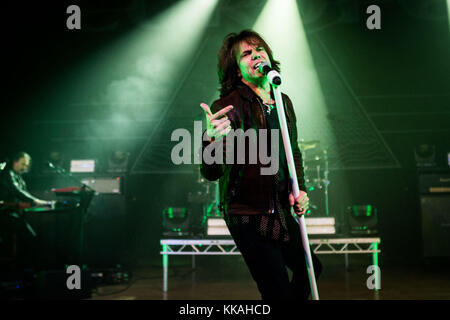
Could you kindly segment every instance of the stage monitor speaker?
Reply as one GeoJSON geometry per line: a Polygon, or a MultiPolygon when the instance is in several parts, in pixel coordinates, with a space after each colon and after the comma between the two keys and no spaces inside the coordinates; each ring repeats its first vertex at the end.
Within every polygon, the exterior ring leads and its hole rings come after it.
{"type": "Polygon", "coordinates": [[[421,205],[422,234],[423,254],[425,258],[440,257],[450,257],[450,194],[437,194],[433,195],[421,195],[420,199],[421,205]]]}

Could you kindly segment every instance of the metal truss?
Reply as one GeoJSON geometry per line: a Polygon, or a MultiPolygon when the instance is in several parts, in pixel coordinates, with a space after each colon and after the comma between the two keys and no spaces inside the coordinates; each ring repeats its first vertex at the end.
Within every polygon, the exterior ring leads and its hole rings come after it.
{"type": "Polygon", "coordinates": [[[347,238],[343,239],[311,239],[309,240],[311,247],[315,254],[358,254],[377,253],[382,252],[378,249],[378,245],[380,242],[380,238],[347,238]]]}
{"type": "MultiPolygon", "coordinates": [[[[218,240],[197,240],[175,239],[163,239],[160,242],[164,249],[160,252],[163,255],[239,255],[240,253],[234,241],[230,240],[216,239],[218,240]]],[[[378,245],[380,242],[380,238],[346,238],[342,239],[310,239],[311,249],[317,254],[355,254],[360,253],[364,254],[371,253],[379,253],[378,245]]]]}
{"type": "MultiPolygon", "coordinates": [[[[207,240],[203,239],[161,239],[162,250],[160,253],[163,259],[163,291],[168,292],[168,271],[169,263],[168,259],[169,255],[192,255],[192,267],[195,268],[195,255],[241,255],[233,239],[211,239],[207,240]]],[[[309,239],[311,247],[315,254],[344,254],[346,267],[348,267],[348,254],[372,254],[372,262],[378,269],[378,255],[381,251],[377,248],[381,238],[338,238],[334,239],[309,239]]],[[[379,280],[377,280],[377,289],[379,286],[379,280]]]]}
{"type": "Polygon", "coordinates": [[[170,255],[241,255],[234,241],[232,240],[185,240],[169,239],[167,240],[161,240],[161,244],[163,247],[163,251],[161,251],[161,254],[170,255]]]}

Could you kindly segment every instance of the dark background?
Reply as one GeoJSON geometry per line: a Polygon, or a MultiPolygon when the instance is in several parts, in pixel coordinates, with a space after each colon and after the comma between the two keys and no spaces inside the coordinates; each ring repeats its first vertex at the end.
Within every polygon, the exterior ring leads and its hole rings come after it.
{"type": "MultiPolygon", "coordinates": [[[[189,207],[188,193],[204,188],[197,183],[198,175],[196,166],[173,166],[170,161],[170,133],[175,128],[192,128],[192,121],[202,119],[199,102],[217,97],[216,52],[226,33],[251,27],[264,3],[260,1],[220,1],[211,21],[204,31],[203,40],[186,70],[191,70],[182,80],[174,79],[173,95],[166,101],[158,101],[170,110],[159,119],[131,121],[132,130],[118,136],[113,134],[119,124],[109,121],[107,110],[90,100],[102,84],[93,84],[98,79],[85,79],[83,85],[70,86],[71,77],[77,76],[78,66],[101,54],[107,46],[124,37],[141,23],[178,1],[59,1],[58,3],[36,2],[26,3],[12,2],[3,10],[1,20],[4,76],[0,125],[0,159],[7,159],[14,151],[25,150],[33,156],[33,169],[26,179],[32,191],[48,198],[54,197],[49,190],[56,185],[54,177],[44,173],[43,164],[52,149],[65,150],[70,157],[92,157],[104,162],[109,151],[119,147],[130,152],[129,172],[124,176],[124,193],[112,200],[103,195],[92,211],[94,219],[88,240],[93,251],[104,254],[104,263],[126,263],[133,265],[159,263],[162,210],[169,206],[189,207]],[[78,4],[82,11],[82,30],[66,29],[66,7],[71,4],[78,4]],[[230,13],[248,9],[248,21],[236,21],[230,13]]],[[[298,1],[310,47],[328,109],[328,116],[338,143],[330,160],[330,212],[337,220],[339,227],[345,228],[345,207],[354,204],[372,204],[378,208],[382,252],[380,263],[420,263],[422,258],[421,215],[418,188],[418,171],[413,149],[423,143],[435,146],[435,163],[429,170],[448,170],[447,154],[450,150],[449,25],[445,1],[313,1],[298,1]],[[382,12],[382,30],[369,31],[365,26],[366,9],[369,4],[378,4],[382,12]],[[357,151],[372,146],[380,146],[361,156],[357,151]],[[352,109],[364,116],[353,118],[352,109]]],[[[91,65],[91,74],[98,75],[104,71],[91,65]]],[[[177,35],[177,26],[173,26],[173,36],[177,35]]],[[[64,180],[60,185],[72,185],[64,180]]]]}

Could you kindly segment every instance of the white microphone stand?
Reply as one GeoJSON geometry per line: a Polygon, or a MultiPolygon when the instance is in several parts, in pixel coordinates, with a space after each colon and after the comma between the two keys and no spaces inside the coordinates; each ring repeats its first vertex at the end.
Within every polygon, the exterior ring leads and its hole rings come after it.
{"type": "MultiPolygon", "coordinates": [[[[300,193],[291,146],[286,120],[280,87],[281,83],[281,76],[274,69],[268,73],[267,77],[274,91],[277,112],[279,120],[286,157],[291,180],[293,189],[293,193],[295,200],[300,194],[300,193]],[[280,85],[275,85],[272,80],[278,77],[279,79],[280,85]]],[[[300,227],[300,231],[304,250],[312,295],[312,300],[319,300],[319,298],[316,281],[310,248],[310,246],[304,218],[304,214],[299,217],[296,217],[300,227]]],[[[293,208],[291,208],[291,214],[295,217],[297,213],[293,213],[293,208]]]]}

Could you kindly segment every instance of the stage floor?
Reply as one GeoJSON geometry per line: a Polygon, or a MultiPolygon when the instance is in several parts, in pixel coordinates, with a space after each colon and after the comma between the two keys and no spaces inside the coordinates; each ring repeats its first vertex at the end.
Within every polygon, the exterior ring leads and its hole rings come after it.
{"type": "MultiPolygon", "coordinates": [[[[169,281],[168,292],[164,293],[162,289],[162,266],[157,261],[154,266],[139,267],[132,270],[131,280],[128,284],[100,286],[92,295],[91,300],[260,300],[259,292],[249,273],[241,256],[196,256],[196,270],[191,269],[191,256],[171,257],[169,269],[169,281]]],[[[324,266],[324,271],[318,281],[318,289],[321,300],[450,300],[450,274],[447,267],[438,265],[408,266],[397,266],[382,267],[384,262],[380,261],[381,276],[381,290],[377,291],[367,289],[367,278],[371,275],[366,273],[367,267],[372,263],[369,255],[349,255],[349,270],[345,269],[343,256],[334,256],[324,255],[319,257],[324,266]]]]}

